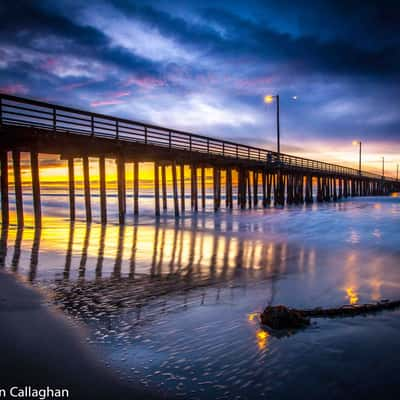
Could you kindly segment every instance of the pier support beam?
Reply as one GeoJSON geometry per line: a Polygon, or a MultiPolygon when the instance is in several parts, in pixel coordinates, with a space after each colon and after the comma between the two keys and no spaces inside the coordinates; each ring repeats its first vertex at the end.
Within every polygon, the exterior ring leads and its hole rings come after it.
{"type": "Polygon", "coordinates": [[[106,195],[107,197],[106,190],[106,178],[105,163],[105,159],[102,155],[99,159],[99,171],[100,201],[100,205],[101,223],[104,224],[107,222],[107,216],[106,195]]]}
{"type": "Polygon", "coordinates": [[[217,171],[217,197],[218,209],[222,208],[221,207],[221,170],[218,166],[217,171]]]}
{"type": "Polygon", "coordinates": [[[175,216],[178,217],[179,215],[178,193],[177,182],[176,164],[175,160],[172,164],[172,178],[173,192],[174,208],[175,216]]]}
{"type": "Polygon", "coordinates": [[[139,164],[136,160],[133,165],[133,199],[134,215],[138,217],[139,211],[139,164]]]}
{"type": "Polygon", "coordinates": [[[68,176],[69,196],[70,218],[71,222],[75,220],[75,184],[74,165],[74,161],[73,157],[69,157],[67,162],[68,164],[68,176]]]}
{"type": "Polygon", "coordinates": [[[166,211],[167,209],[167,194],[166,175],[166,166],[163,164],[161,167],[161,172],[162,190],[162,198],[163,210],[166,211]]]}
{"type": "Polygon", "coordinates": [[[119,221],[120,225],[125,223],[126,209],[126,192],[125,169],[125,161],[121,158],[117,158],[117,171],[118,199],[119,221]]]}
{"type": "Polygon", "coordinates": [[[313,203],[313,189],[312,180],[312,176],[308,175],[307,177],[306,175],[306,187],[305,202],[309,204],[312,203],[313,203]]]}
{"type": "Polygon", "coordinates": [[[293,180],[294,180],[292,175],[287,175],[286,178],[287,182],[286,189],[286,201],[288,205],[292,204],[293,202],[293,180]]]}
{"type": "Polygon", "coordinates": [[[15,198],[16,204],[17,222],[19,227],[22,227],[24,224],[23,202],[22,187],[21,175],[20,160],[20,151],[12,151],[13,164],[14,176],[15,198]]]}
{"type": "Polygon", "coordinates": [[[160,215],[160,202],[159,193],[160,195],[159,186],[159,166],[157,162],[155,162],[154,165],[154,185],[155,205],[155,213],[156,217],[159,217],[160,215]]]}
{"type": "Polygon", "coordinates": [[[218,211],[218,192],[217,187],[218,183],[217,170],[215,166],[213,169],[213,195],[214,211],[218,211]]]}
{"type": "Polygon", "coordinates": [[[271,197],[273,181],[273,174],[271,173],[267,173],[266,179],[267,187],[267,193],[266,202],[266,206],[270,206],[271,204],[271,197]]]}
{"type": "Polygon", "coordinates": [[[30,155],[31,166],[32,182],[33,206],[34,211],[35,227],[37,228],[41,228],[41,205],[40,188],[39,171],[38,152],[31,152],[30,155]]]}
{"type": "Polygon", "coordinates": [[[258,171],[254,170],[256,171],[253,171],[253,202],[255,208],[258,204],[258,171]]]}
{"type": "Polygon", "coordinates": [[[246,193],[247,177],[247,173],[246,169],[242,168],[240,168],[238,172],[238,202],[241,209],[245,209],[246,205],[246,193]]]}
{"type": "Polygon", "coordinates": [[[274,193],[274,197],[276,197],[275,201],[275,205],[279,205],[284,206],[285,202],[285,180],[283,174],[279,170],[276,176],[276,190],[274,193]]]}
{"type": "Polygon", "coordinates": [[[342,187],[343,183],[343,179],[341,178],[339,178],[338,183],[338,199],[341,199],[343,195],[343,189],[342,187]]]}
{"type": "Polygon", "coordinates": [[[9,207],[8,184],[8,159],[6,151],[0,151],[1,171],[1,200],[2,222],[2,228],[7,227],[9,223],[9,207]]]}
{"type": "Polygon", "coordinates": [[[204,165],[201,169],[201,187],[202,205],[202,209],[204,210],[206,206],[206,198],[205,181],[205,169],[204,165]]]}
{"type": "Polygon", "coordinates": [[[92,221],[91,199],[90,186],[89,165],[89,161],[87,156],[83,156],[83,167],[84,189],[85,208],[86,212],[86,219],[87,223],[92,221]]]}
{"type": "Polygon", "coordinates": [[[226,176],[227,180],[226,184],[227,188],[227,195],[228,197],[227,206],[229,209],[233,209],[233,202],[232,175],[232,168],[230,167],[228,167],[226,171],[226,176]]]}
{"type": "Polygon", "coordinates": [[[190,165],[191,186],[191,210],[197,212],[198,210],[198,195],[197,174],[197,169],[196,165],[190,165]]]}
{"type": "Polygon", "coordinates": [[[336,177],[332,178],[333,180],[333,200],[336,201],[337,201],[337,186],[336,188],[337,183],[336,181],[336,177]]]}
{"type": "Polygon", "coordinates": [[[249,169],[247,172],[246,170],[246,180],[247,184],[248,200],[248,207],[251,208],[252,204],[251,186],[251,173],[249,169]]]}
{"type": "Polygon", "coordinates": [[[184,212],[185,210],[185,183],[184,168],[184,164],[181,164],[180,167],[180,174],[181,192],[181,211],[184,212]]]}
{"type": "Polygon", "coordinates": [[[267,194],[266,187],[267,175],[265,171],[262,171],[262,204],[265,209],[267,206],[267,194]]]}

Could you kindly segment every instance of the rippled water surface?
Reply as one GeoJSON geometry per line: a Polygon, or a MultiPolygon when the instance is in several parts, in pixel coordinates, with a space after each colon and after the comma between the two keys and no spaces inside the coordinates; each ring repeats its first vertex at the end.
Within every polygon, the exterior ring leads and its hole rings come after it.
{"type": "Polygon", "coordinates": [[[127,226],[76,223],[71,225],[56,213],[45,218],[43,230],[38,231],[28,225],[24,230],[10,229],[2,232],[2,264],[25,280],[45,289],[50,300],[87,328],[88,342],[95,347],[106,365],[115,370],[123,380],[135,382],[180,397],[197,399],[274,398],[393,398],[400,394],[398,379],[400,355],[400,311],[393,311],[359,317],[335,319],[314,319],[311,327],[301,331],[278,334],[261,327],[257,314],[268,304],[282,304],[302,308],[371,302],[386,298],[400,299],[400,197],[366,198],[308,207],[225,212],[188,215],[178,220],[167,214],[156,224],[150,214],[127,226]]]}

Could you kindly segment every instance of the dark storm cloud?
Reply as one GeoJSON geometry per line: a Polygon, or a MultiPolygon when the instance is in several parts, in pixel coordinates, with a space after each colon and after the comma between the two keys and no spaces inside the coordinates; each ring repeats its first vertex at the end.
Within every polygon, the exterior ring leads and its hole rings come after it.
{"type": "MultiPolygon", "coordinates": [[[[11,46],[42,53],[45,56],[72,56],[78,59],[84,59],[114,66],[121,70],[156,75],[158,74],[158,66],[124,48],[112,44],[109,37],[99,30],[93,27],[80,25],[68,18],[66,9],[66,16],[60,15],[41,6],[46,3],[19,0],[0,5],[0,16],[3,22],[0,26],[0,43],[4,46],[11,46]]],[[[44,79],[50,79],[46,71],[35,63],[30,65],[25,62],[18,62],[13,70],[17,77],[19,72],[26,73],[28,69],[34,74],[40,72],[44,79]]]]}
{"type": "MultiPolygon", "coordinates": [[[[339,6],[340,2],[326,2],[326,9],[320,6],[323,2],[318,3],[314,6],[321,9],[321,14],[309,13],[304,14],[304,25],[319,26],[318,15],[325,15],[334,20],[336,28],[336,36],[332,34],[323,42],[313,30],[306,28],[306,35],[299,37],[292,34],[277,32],[271,27],[260,22],[244,18],[239,15],[221,8],[207,8],[199,12],[204,21],[211,22],[220,27],[224,34],[203,24],[189,23],[182,18],[175,17],[146,5],[139,5],[122,0],[111,0],[112,4],[123,12],[130,16],[143,20],[151,26],[155,26],[165,35],[193,47],[197,47],[218,58],[244,56],[269,62],[290,63],[299,64],[307,70],[337,74],[386,74],[390,75],[399,73],[398,64],[400,57],[400,51],[394,42],[393,36],[388,35],[394,31],[394,26],[385,28],[387,39],[384,47],[368,48],[368,46],[357,47],[352,40],[355,31],[348,31],[349,36],[345,38],[340,32],[339,20],[345,9],[339,6]]],[[[366,15],[366,23],[370,24],[369,31],[374,31],[384,24],[382,20],[387,17],[391,21],[395,20],[388,9],[386,14],[375,17],[364,10],[372,10],[367,3],[365,8],[361,8],[366,15]]],[[[354,13],[358,2],[352,1],[348,8],[354,13]]],[[[347,28],[355,20],[354,16],[346,24],[347,28]]],[[[392,7],[394,14],[399,14],[398,7],[392,7]]],[[[301,2],[296,5],[301,16],[301,2]]],[[[285,10],[289,11],[289,3],[286,2],[285,10]]],[[[364,34],[363,24],[360,28],[364,34]]]]}

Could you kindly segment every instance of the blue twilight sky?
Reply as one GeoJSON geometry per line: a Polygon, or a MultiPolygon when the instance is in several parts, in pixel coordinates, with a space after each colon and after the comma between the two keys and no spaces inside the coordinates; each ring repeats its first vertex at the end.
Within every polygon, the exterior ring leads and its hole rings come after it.
{"type": "Polygon", "coordinates": [[[341,0],[219,1],[130,1],[126,0],[46,1],[11,0],[0,3],[0,91],[94,110],[275,149],[275,105],[263,104],[263,95],[278,92],[281,97],[282,150],[287,152],[354,165],[357,159],[357,149],[351,145],[352,139],[361,139],[365,144],[364,161],[373,169],[380,169],[381,156],[385,155],[388,170],[394,171],[400,159],[400,6],[398,1],[341,0]],[[299,96],[297,102],[290,98],[295,95],[299,96]]]}

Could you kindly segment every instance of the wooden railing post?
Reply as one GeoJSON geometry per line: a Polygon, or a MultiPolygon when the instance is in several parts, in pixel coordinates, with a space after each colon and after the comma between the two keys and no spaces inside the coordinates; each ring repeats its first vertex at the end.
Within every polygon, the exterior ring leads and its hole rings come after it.
{"type": "Polygon", "coordinates": [[[119,140],[119,122],[120,121],[116,120],[116,139],[119,140]]]}
{"type": "Polygon", "coordinates": [[[145,144],[149,143],[148,142],[148,135],[147,128],[145,125],[144,129],[145,139],[145,144]]]}
{"type": "Polygon", "coordinates": [[[53,132],[56,132],[56,127],[57,129],[56,122],[56,109],[57,108],[53,107],[53,132]]]}
{"type": "Polygon", "coordinates": [[[91,135],[93,138],[94,134],[94,117],[95,116],[91,115],[91,135]]]}

